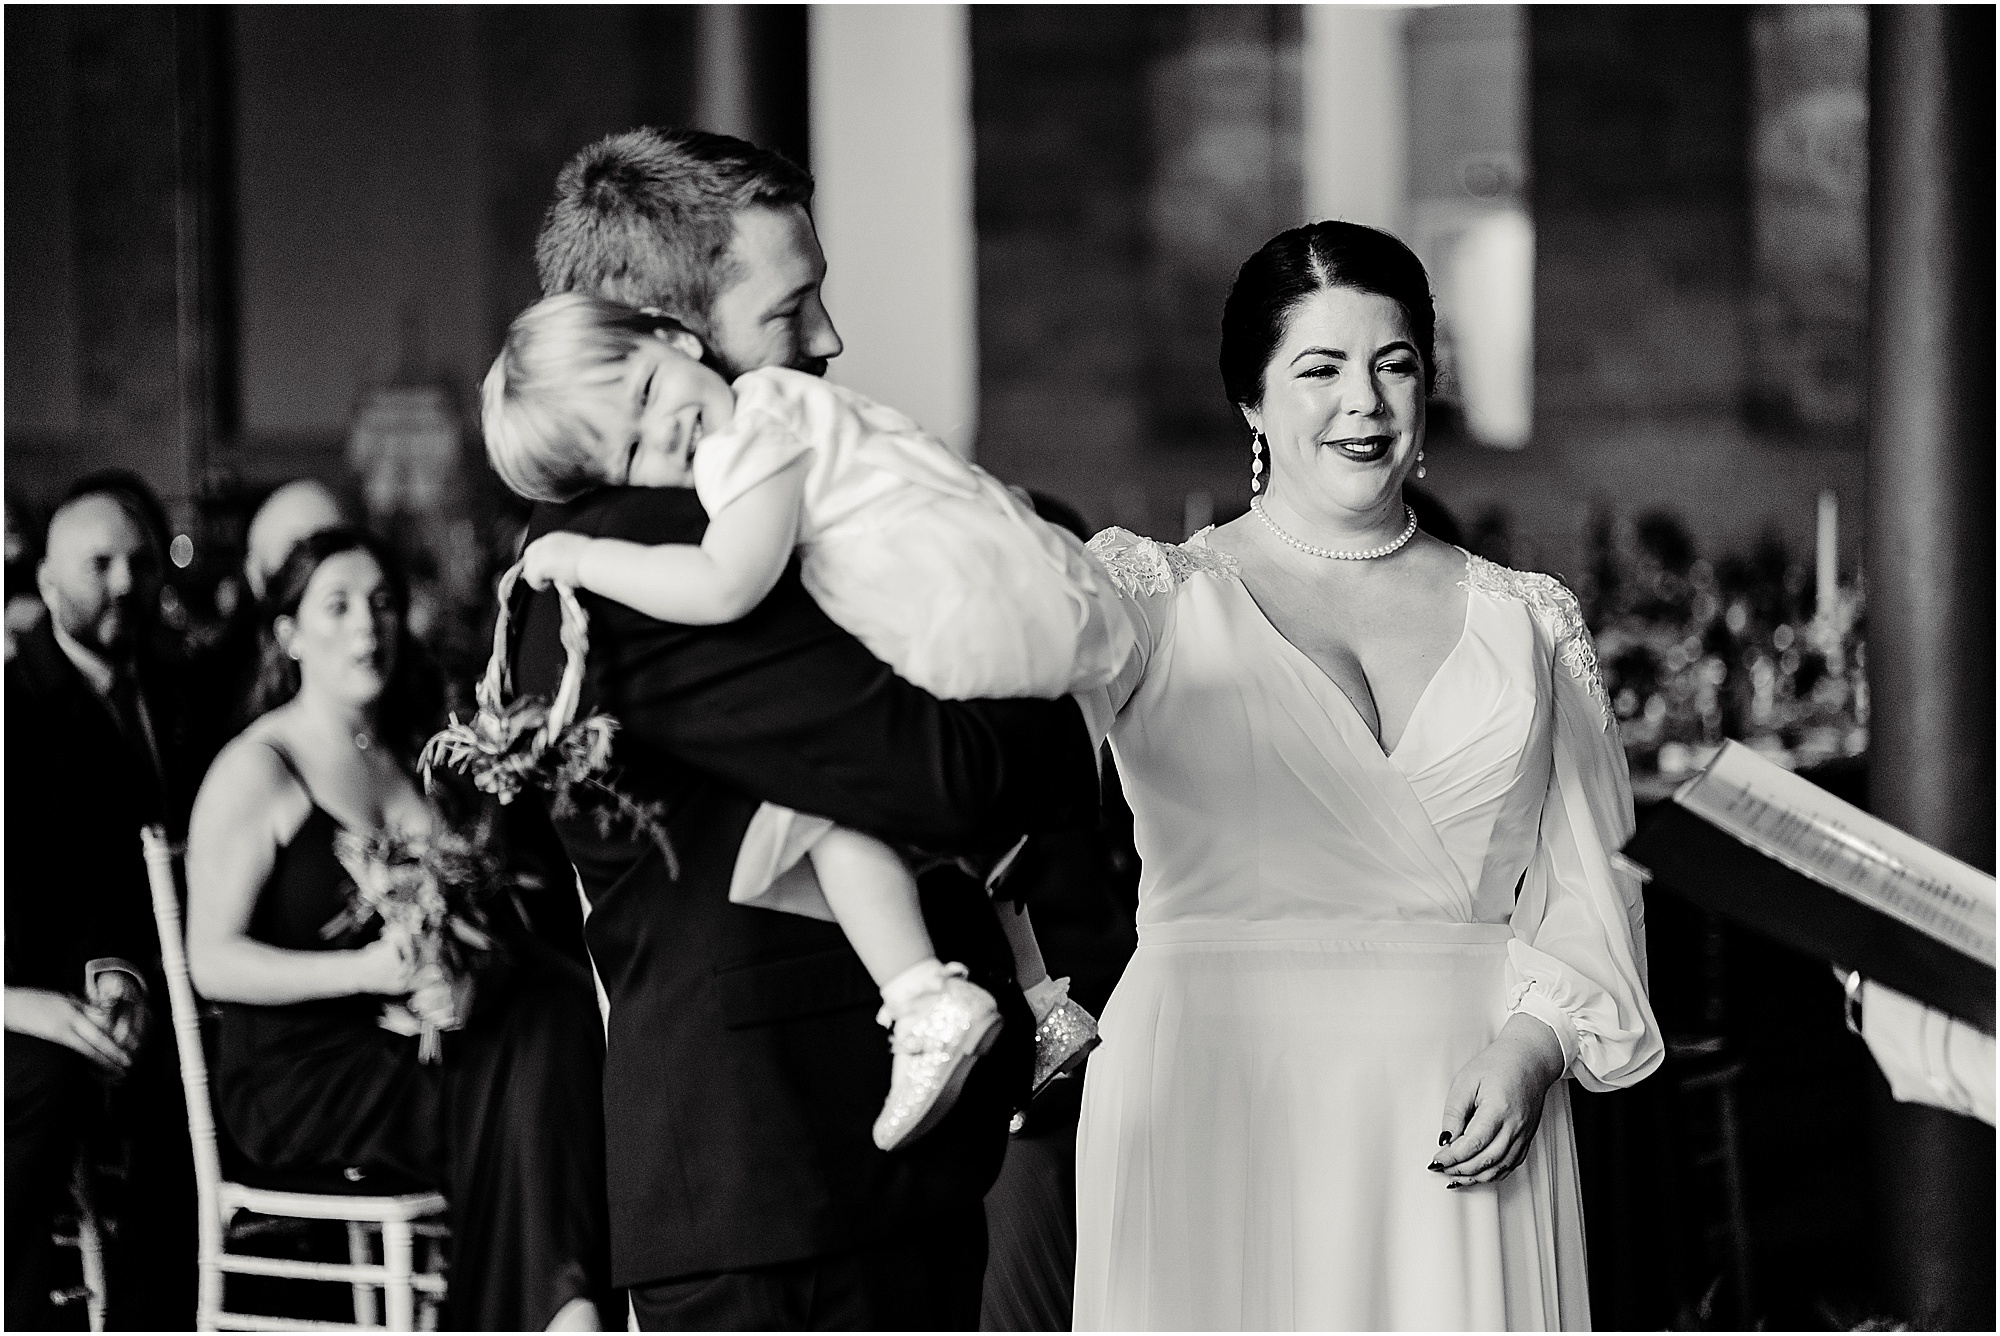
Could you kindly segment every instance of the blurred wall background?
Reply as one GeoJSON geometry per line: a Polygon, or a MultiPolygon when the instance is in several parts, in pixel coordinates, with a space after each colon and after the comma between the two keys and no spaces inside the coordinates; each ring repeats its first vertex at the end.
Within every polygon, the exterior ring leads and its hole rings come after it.
{"type": "MultiPolygon", "coordinates": [[[[534,296],[531,239],[560,161],[588,139],[637,122],[754,117],[819,169],[833,312],[851,347],[834,374],[903,404],[1003,477],[1067,497],[1091,519],[1171,537],[1247,502],[1245,442],[1213,370],[1220,302],[1237,264],[1277,229],[1334,213],[1392,226],[1427,259],[1445,316],[1448,410],[1433,441],[1430,487],[1460,518],[1504,525],[1514,561],[1580,575],[1591,509],[1677,511],[1705,551],[1742,547],[1767,530],[1808,551],[1819,491],[1833,489],[1846,520],[1862,514],[1859,387],[1865,298],[1866,20],[1860,8],[1175,7],[759,8],[542,8],[386,7],[189,11],[44,8],[9,12],[6,448],[12,497],[41,501],[87,460],[122,459],[144,468],[192,524],[195,498],[226,483],[338,472],[355,409],[368,388],[401,378],[446,384],[463,416],[506,319],[534,296]],[[178,219],[182,177],[195,167],[209,219],[178,219]],[[1459,287],[1519,270],[1519,295],[1459,287]],[[811,96],[769,97],[787,69],[811,96]],[[1464,363],[1478,341],[1495,371],[1464,363]]],[[[1839,530],[1842,565],[1859,560],[1859,523],[1839,530]]]]}

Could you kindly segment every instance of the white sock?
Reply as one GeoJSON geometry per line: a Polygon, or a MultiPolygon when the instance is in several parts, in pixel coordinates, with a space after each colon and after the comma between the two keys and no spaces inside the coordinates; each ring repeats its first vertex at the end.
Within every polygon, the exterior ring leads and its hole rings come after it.
{"type": "Polygon", "coordinates": [[[1022,991],[1038,1025],[1067,995],[1069,977],[1060,979],[1046,978],[1039,983],[1022,991]]]}
{"type": "Polygon", "coordinates": [[[880,992],[886,1007],[892,1011],[899,1011],[914,999],[941,988],[946,975],[944,965],[934,955],[916,963],[897,975],[881,987],[880,992]]]}

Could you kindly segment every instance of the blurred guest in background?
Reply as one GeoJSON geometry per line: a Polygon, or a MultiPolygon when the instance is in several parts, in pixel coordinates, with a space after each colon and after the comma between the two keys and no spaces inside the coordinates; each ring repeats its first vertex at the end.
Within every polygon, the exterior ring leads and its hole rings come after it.
{"type": "Polygon", "coordinates": [[[253,599],[264,600],[269,583],[299,541],[318,532],[341,525],[345,519],[342,506],[330,488],[317,480],[302,479],[279,486],[259,507],[248,525],[244,575],[253,599]]]}
{"type": "Polygon", "coordinates": [[[30,631],[46,611],[36,591],[34,570],[37,556],[25,517],[15,503],[8,501],[5,507],[5,658],[10,662],[16,653],[18,637],[30,631]]]}
{"type": "Polygon", "coordinates": [[[185,1328],[193,1318],[193,1192],[185,1116],[169,1027],[160,1022],[164,996],[139,831],[148,822],[183,829],[188,787],[181,762],[185,718],[173,673],[147,651],[159,608],[162,555],[159,531],[129,487],[102,490],[81,486],[52,515],[36,582],[49,614],[25,633],[7,670],[6,795],[7,1325],[46,1327],[48,1229],[87,1125],[113,1087],[111,1133],[133,1143],[110,1286],[115,1324],[185,1328]]]}
{"type": "Polygon", "coordinates": [[[406,626],[406,591],[385,544],[360,529],[332,528],[300,540],[269,581],[264,600],[266,661],[257,700],[267,711],[216,759],[195,806],[188,853],[190,965],[198,991],[225,1004],[214,1091],[220,1120],[256,1172],[297,1174],[355,1169],[374,1179],[442,1189],[449,1201],[453,1259],[446,1323],[463,1330],[597,1329],[608,1266],[600,1081],[602,1036],[591,984],[581,970],[494,916],[503,969],[452,982],[416,971],[410,941],[392,932],[327,940],[322,929],[346,910],[348,874],[334,852],[338,833],[395,830],[421,837],[438,819],[413,780],[415,754],[438,720],[438,694],[406,626]],[[444,1028],[441,1063],[420,1062],[416,1037],[382,1027],[383,1000],[407,998],[409,1011],[444,1028]]]}
{"type": "MultiPolygon", "coordinates": [[[[173,533],[166,510],[149,484],[137,472],[124,468],[107,468],[88,473],[71,484],[64,495],[64,503],[86,496],[105,495],[113,497],[125,508],[134,522],[141,526],[163,563],[173,533]]],[[[157,598],[160,588],[157,583],[153,592],[157,598]]]]}
{"type": "Polygon", "coordinates": [[[197,657],[189,682],[194,696],[189,705],[195,720],[194,753],[199,771],[203,771],[224,746],[251,721],[250,699],[258,677],[260,661],[260,607],[269,581],[299,540],[345,522],[340,502],[325,484],[309,479],[282,484],[258,508],[249,522],[242,577],[249,596],[231,608],[218,639],[197,657]]]}

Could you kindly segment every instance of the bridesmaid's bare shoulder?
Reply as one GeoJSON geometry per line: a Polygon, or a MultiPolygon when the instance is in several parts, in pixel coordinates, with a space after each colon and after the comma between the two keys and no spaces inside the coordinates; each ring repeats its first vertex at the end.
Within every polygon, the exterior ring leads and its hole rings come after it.
{"type": "Polygon", "coordinates": [[[290,818],[310,801],[280,753],[288,744],[286,712],[282,708],[257,719],[221,750],[205,775],[197,795],[192,823],[205,832],[243,828],[267,829],[291,823],[290,818]]]}

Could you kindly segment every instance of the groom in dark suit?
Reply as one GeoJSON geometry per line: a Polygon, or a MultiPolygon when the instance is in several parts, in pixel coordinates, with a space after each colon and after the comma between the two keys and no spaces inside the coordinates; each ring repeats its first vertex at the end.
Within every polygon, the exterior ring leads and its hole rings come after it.
{"type": "MultiPolygon", "coordinates": [[[[1098,798],[1092,747],[1072,701],[940,702],[902,680],[826,617],[800,584],[795,561],[763,604],[737,623],[699,628],[664,624],[585,593],[592,635],[583,707],[617,717],[620,782],[644,801],[663,801],[681,869],[676,879],[650,841],[570,819],[558,829],[592,907],[584,932],[611,1005],[604,1081],[614,1282],[627,1287],[645,1329],[975,1329],[987,1246],[981,1202],[1004,1157],[1008,1117],[1027,1092],[1033,1027],[983,888],[954,870],[923,877],[923,909],[941,959],[962,961],[1000,1003],[1005,1028],[948,1117],[920,1140],[885,1155],[869,1136],[891,1069],[874,985],[836,925],[728,902],[727,887],[746,824],[764,799],[928,850],[994,845],[1024,831],[1092,825],[1098,798]]],[[[779,156],[726,136],[639,130],[592,145],[565,167],[536,251],[545,292],[581,290],[669,312],[699,333],[726,375],[775,364],[818,373],[842,347],[818,292],[825,267],[808,211],[812,180],[779,156]]],[[[529,537],[556,529],[649,542],[699,542],[707,518],[690,490],[605,488],[566,505],[538,507],[529,537]]],[[[553,592],[528,603],[516,651],[519,690],[552,694],[562,665],[553,592]]]]}

